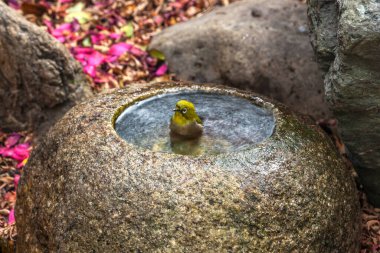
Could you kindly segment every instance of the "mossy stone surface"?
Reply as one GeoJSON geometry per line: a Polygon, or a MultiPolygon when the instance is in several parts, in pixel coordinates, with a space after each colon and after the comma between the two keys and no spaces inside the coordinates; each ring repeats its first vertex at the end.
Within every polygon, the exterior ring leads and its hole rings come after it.
{"type": "Polygon", "coordinates": [[[161,83],[142,87],[134,86],[101,96],[73,108],[53,127],[32,154],[20,183],[16,211],[18,238],[17,252],[231,252],[357,252],[359,240],[359,204],[354,182],[326,136],[315,127],[302,122],[284,107],[252,93],[214,85],[198,85],[190,83],[161,83]],[[127,104],[159,94],[182,90],[198,90],[240,96],[252,99],[255,104],[272,110],[276,119],[276,129],[271,137],[247,150],[208,156],[186,156],[145,150],[131,145],[118,136],[114,128],[114,120],[127,104]]]}

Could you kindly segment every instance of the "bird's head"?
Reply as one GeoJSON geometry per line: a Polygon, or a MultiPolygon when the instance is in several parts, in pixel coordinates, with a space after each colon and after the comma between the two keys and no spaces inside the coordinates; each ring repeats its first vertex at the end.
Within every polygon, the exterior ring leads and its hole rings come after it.
{"type": "Polygon", "coordinates": [[[174,115],[177,118],[183,118],[187,120],[188,121],[195,121],[199,123],[200,124],[202,124],[202,122],[196,112],[194,104],[189,101],[185,100],[179,100],[176,104],[175,108],[173,111],[175,112],[174,115]]]}

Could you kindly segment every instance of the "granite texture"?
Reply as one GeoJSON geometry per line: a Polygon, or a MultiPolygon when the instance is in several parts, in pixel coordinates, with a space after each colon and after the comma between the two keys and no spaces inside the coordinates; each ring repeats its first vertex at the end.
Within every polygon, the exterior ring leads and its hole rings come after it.
{"type": "Polygon", "coordinates": [[[374,205],[380,208],[380,95],[380,3],[376,0],[357,0],[335,1],[309,0],[309,16],[311,31],[311,40],[322,67],[327,71],[325,77],[325,86],[326,96],[335,115],[339,121],[342,132],[342,137],[352,155],[352,159],[355,164],[362,183],[369,199],[374,205]]]}
{"type": "Polygon", "coordinates": [[[72,57],[68,49],[59,42],[44,29],[28,21],[18,12],[4,3],[4,1],[0,1],[0,125],[3,129],[8,128],[13,131],[26,130],[32,130],[41,134],[48,129],[51,125],[74,105],[92,96],[88,79],[82,70],[82,66],[72,57]]]}
{"type": "Polygon", "coordinates": [[[161,50],[166,56],[170,71],[175,72],[179,79],[202,83],[206,82],[219,83],[253,91],[277,100],[287,105],[293,110],[319,118],[331,116],[327,104],[324,100],[324,93],[322,73],[314,59],[314,55],[308,36],[306,4],[293,0],[247,0],[234,3],[226,7],[218,8],[200,17],[169,27],[154,37],[149,47],[161,50]]]}
{"type": "Polygon", "coordinates": [[[64,252],[317,252],[358,252],[360,227],[358,198],[354,182],[329,140],[319,129],[307,123],[303,123],[283,106],[251,93],[215,85],[184,83],[161,83],[142,87],[131,86],[80,104],[71,109],[49,132],[32,153],[19,186],[16,214],[18,228],[17,253],[64,252]],[[243,151],[216,155],[190,156],[155,152],[132,146],[118,136],[114,129],[114,120],[129,104],[158,94],[182,90],[199,90],[239,96],[251,99],[254,104],[273,110],[276,121],[275,133],[266,140],[243,151]]]}

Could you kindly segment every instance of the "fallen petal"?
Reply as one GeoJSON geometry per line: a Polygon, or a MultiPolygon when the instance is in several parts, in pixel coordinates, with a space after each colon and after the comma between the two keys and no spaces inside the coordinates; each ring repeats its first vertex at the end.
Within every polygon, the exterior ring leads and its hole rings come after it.
{"type": "Polygon", "coordinates": [[[88,65],[92,66],[96,66],[95,67],[105,62],[105,56],[102,54],[96,51],[92,53],[88,58],[88,65]]]}
{"type": "Polygon", "coordinates": [[[130,50],[130,53],[136,56],[142,56],[146,54],[146,52],[142,50],[141,49],[136,47],[132,47],[130,50]]]}
{"type": "Polygon", "coordinates": [[[167,72],[168,68],[167,64],[163,64],[156,70],[155,75],[157,76],[161,76],[163,75],[167,72]]]}
{"type": "Polygon", "coordinates": [[[17,174],[14,176],[14,182],[15,190],[17,191],[18,184],[21,176],[17,174]]]}
{"type": "Polygon", "coordinates": [[[119,56],[127,52],[129,52],[133,46],[133,45],[126,43],[118,43],[113,45],[112,45],[109,51],[109,54],[116,56],[119,56]]]}
{"type": "Polygon", "coordinates": [[[13,146],[16,145],[21,137],[22,136],[16,133],[14,133],[10,135],[9,136],[6,140],[5,142],[5,146],[8,148],[13,146]]]}
{"type": "Polygon", "coordinates": [[[28,158],[25,159],[21,162],[18,163],[16,167],[18,169],[19,169],[26,165],[26,164],[28,160],[28,158]]]}
{"type": "Polygon", "coordinates": [[[83,68],[83,69],[85,73],[94,78],[96,75],[96,68],[94,66],[90,65],[86,66],[83,68]]]}
{"type": "Polygon", "coordinates": [[[8,224],[12,224],[15,223],[15,218],[14,209],[13,207],[10,211],[8,218],[8,224]]]}

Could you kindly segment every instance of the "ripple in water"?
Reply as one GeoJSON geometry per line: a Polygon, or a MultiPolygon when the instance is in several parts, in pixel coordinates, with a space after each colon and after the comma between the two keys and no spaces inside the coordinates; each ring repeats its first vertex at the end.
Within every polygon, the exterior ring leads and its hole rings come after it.
{"type": "Polygon", "coordinates": [[[274,130],[275,120],[272,112],[266,109],[254,105],[250,100],[238,97],[213,93],[199,92],[182,92],[154,96],[150,98],[136,103],[128,107],[117,119],[115,123],[116,132],[124,139],[128,142],[137,146],[155,151],[181,154],[188,155],[217,154],[225,152],[234,152],[245,149],[253,145],[261,142],[265,139],[271,136],[274,130]],[[169,129],[170,121],[176,102],[181,99],[185,99],[194,103],[198,114],[203,121],[204,127],[204,133],[198,140],[190,140],[172,143],[170,139],[169,129]]]}

